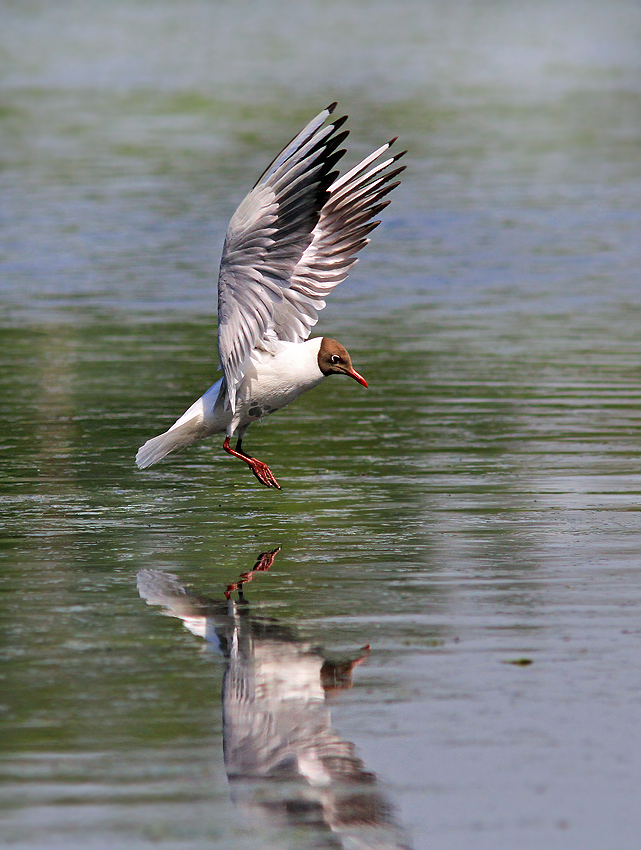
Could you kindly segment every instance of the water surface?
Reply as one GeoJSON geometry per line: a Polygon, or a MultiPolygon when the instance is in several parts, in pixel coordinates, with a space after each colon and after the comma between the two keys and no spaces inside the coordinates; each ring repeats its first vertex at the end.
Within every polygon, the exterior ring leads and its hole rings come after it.
{"type": "Polygon", "coordinates": [[[275,564],[244,589],[252,612],[289,635],[290,645],[319,648],[340,663],[368,644],[370,655],[353,669],[350,684],[327,696],[328,724],[373,779],[391,832],[378,832],[379,846],[506,848],[637,848],[641,753],[640,424],[641,99],[639,95],[641,15],[635,3],[550,2],[384,3],[78,3],[3,3],[0,144],[2,208],[0,398],[2,465],[2,802],[4,842],[20,849],[338,846],[317,821],[242,818],[224,765],[223,683],[227,661],[181,625],[145,605],[135,586],[140,569],[166,572],[225,606],[224,589],[253,565],[259,553],[282,547],[275,564]],[[335,378],[249,434],[247,447],[269,463],[285,490],[271,493],[213,443],[193,448],[142,474],[132,463],[137,446],[169,425],[215,378],[215,268],[228,217],[268,160],[316,112],[335,98],[351,117],[350,163],[396,133],[409,151],[404,181],[350,280],[335,293],[317,328],[346,344],[371,390],[335,378]]]}

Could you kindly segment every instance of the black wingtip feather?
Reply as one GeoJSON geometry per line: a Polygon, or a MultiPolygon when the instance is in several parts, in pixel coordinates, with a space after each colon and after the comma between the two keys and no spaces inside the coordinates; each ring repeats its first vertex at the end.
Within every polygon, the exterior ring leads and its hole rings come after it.
{"type": "Polygon", "coordinates": [[[339,102],[335,101],[330,104],[330,105],[326,107],[326,111],[330,114],[332,114],[339,102]]]}
{"type": "MultiPolygon", "coordinates": [[[[332,122],[333,127],[335,132],[348,120],[348,116],[344,115],[332,122]]],[[[348,133],[350,131],[344,131],[348,133]]]]}
{"type": "Polygon", "coordinates": [[[345,141],[349,134],[348,129],[336,135],[332,135],[330,139],[324,143],[324,148],[327,153],[331,153],[339,146],[345,141]]]}
{"type": "MultiPolygon", "coordinates": [[[[326,158],[325,162],[325,166],[328,170],[334,167],[346,153],[345,149],[342,149],[332,153],[326,158]]],[[[333,183],[337,176],[332,178],[333,183]]],[[[332,176],[328,174],[328,179],[332,176]]]]}
{"type": "Polygon", "coordinates": [[[401,184],[400,180],[392,183],[388,185],[383,188],[378,190],[377,195],[378,198],[381,198],[390,193],[390,192],[401,184]]]}
{"type": "Polygon", "coordinates": [[[370,215],[375,216],[377,215],[391,203],[391,199],[387,199],[373,206],[369,212],[370,215]]]}
{"type": "Polygon", "coordinates": [[[385,176],[385,182],[389,181],[389,180],[393,179],[400,174],[405,170],[407,166],[403,165],[389,172],[385,176]]]}

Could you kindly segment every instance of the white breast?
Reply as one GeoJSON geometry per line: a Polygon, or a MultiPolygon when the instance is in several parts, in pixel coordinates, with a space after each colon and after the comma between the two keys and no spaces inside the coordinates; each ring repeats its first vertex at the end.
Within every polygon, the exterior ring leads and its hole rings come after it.
{"type": "Polygon", "coordinates": [[[325,378],[318,365],[318,354],[322,338],[315,338],[301,343],[279,342],[275,344],[274,353],[258,350],[252,354],[251,366],[238,389],[236,414],[234,418],[234,427],[238,427],[288,405],[300,395],[318,385],[325,378]]]}

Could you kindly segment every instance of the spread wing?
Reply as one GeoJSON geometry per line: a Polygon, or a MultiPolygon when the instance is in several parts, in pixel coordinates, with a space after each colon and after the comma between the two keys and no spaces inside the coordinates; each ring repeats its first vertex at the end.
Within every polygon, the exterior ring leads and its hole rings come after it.
{"type": "Polygon", "coordinates": [[[273,323],[278,339],[296,342],[306,340],[318,319],[317,313],[325,307],[324,297],[346,278],[351,268],[357,261],[356,253],[369,242],[368,234],[381,223],[374,219],[390,202],[383,198],[401,182],[391,182],[406,166],[390,168],[406,151],[401,152],[380,162],[375,162],[393,145],[394,139],[373,153],[331,185],[311,242],[304,252],[294,271],[290,285],[283,293],[283,300],[275,307],[273,323]]]}
{"type": "Polygon", "coordinates": [[[390,145],[385,145],[341,178],[332,169],[345,152],[340,146],[347,136],[347,131],[338,132],[346,118],[324,124],[337,104],[333,104],[312,120],[273,161],[234,213],[225,238],[218,285],[218,350],[226,381],[229,404],[234,411],[236,390],[248,367],[252,350],[257,347],[269,348],[271,340],[301,341],[307,338],[324,304],[323,297],[345,278],[355,259],[356,252],[368,242],[366,235],[379,223],[370,221],[388,202],[380,200],[395,186],[388,181],[403,168],[388,170],[398,156],[371,166],[390,145]]]}

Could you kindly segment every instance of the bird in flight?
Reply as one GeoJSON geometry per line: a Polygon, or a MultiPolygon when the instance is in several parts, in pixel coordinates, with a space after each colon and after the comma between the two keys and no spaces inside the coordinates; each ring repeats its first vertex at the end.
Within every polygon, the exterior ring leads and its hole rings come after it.
{"type": "Polygon", "coordinates": [[[308,338],[328,295],[345,278],[356,261],[356,254],[369,242],[368,235],[380,222],[374,219],[389,202],[385,196],[401,182],[394,180],[405,168],[395,164],[405,152],[386,155],[395,138],[379,148],[341,176],[334,168],[346,151],[341,147],[349,133],[342,128],[348,116],[328,121],[336,106],[335,102],[318,114],[275,158],[234,213],[226,232],[218,281],[218,351],[223,375],[164,433],[147,441],[138,451],[135,461],[141,470],[151,466],[171,452],[217,433],[225,433],[223,450],[247,464],[259,481],[267,487],[282,489],[267,464],[243,451],[243,439],[250,424],[288,405],[330,375],[347,375],[367,388],[366,380],[354,369],[348,352],[341,344],[327,337],[308,338]]]}

